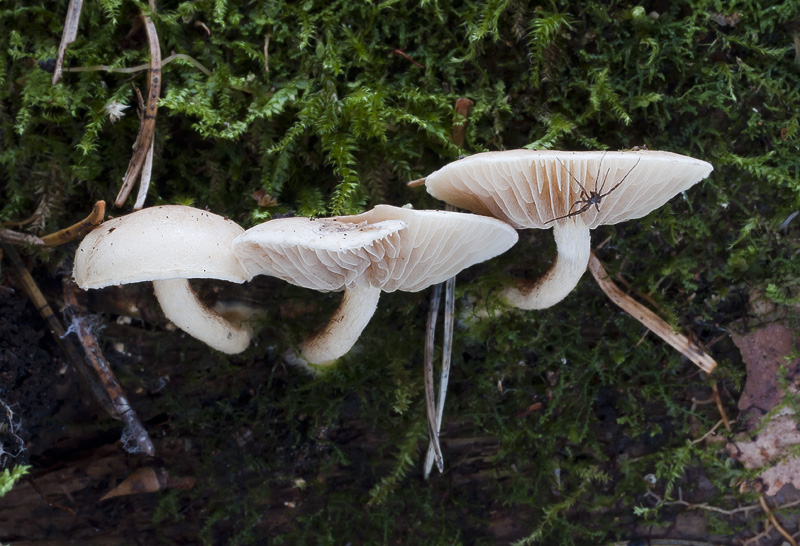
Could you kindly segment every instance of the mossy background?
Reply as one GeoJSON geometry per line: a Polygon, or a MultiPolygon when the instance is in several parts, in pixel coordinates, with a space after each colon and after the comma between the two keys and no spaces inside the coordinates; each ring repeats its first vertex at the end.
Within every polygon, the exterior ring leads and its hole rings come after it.
{"type": "MultiPolygon", "coordinates": [[[[745,369],[727,334],[747,326],[747,297],[755,288],[781,304],[797,295],[800,220],[780,226],[800,205],[798,110],[800,103],[800,10],[796,2],[619,2],[425,1],[249,2],[202,0],[160,3],[152,14],[164,56],[185,53],[211,71],[210,77],[182,59],[164,66],[149,204],[180,203],[211,209],[249,227],[279,214],[318,215],[355,213],[381,203],[429,208],[442,207],[422,190],[404,185],[465,154],[522,147],[615,150],[640,146],[692,155],[715,165],[711,177],[641,220],[595,230],[593,242],[608,241],[598,254],[613,274],[620,273],[637,293],[649,295],[673,324],[710,346],[721,367],[713,375],[733,416],[745,369]],[[462,150],[449,138],[460,96],[474,101],[462,150]],[[261,189],[278,203],[263,208],[251,195],[261,189]]],[[[138,407],[157,438],[186,439],[186,455],[168,461],[171,472],[199,477],[195,490],[164,493],[152,513],[152,536],[168,543],[164,529],[189,521],[204,544],[490,543],[592,544],[639,537],[643,527],[669,525],[679,507],[653,508],[645,475],[655,474],[654,492],[669,500],[704,478],[712,484],[704,501],[726,506],[755,499],[737,488],[750,474],[718,453],[719,445],[691,444],[720,419],[714,405],[692,408],[692,399],[710,396],[710,380],[609,302],[588,275],[566,301],[544,312],[503,311],[492,318],[472,318],[471,301],[488,301],[511,276],[536,276],[546,268],[555,251],[549,232],[522,232],[519,244],[506,254],[458,277],[459,314],[443,439],[464,439],[457,458],[445,456],[446,472],[426,483],[419,476],[427,441],[421,364],[428,294],[387,294],[356,348],[329,371],[312,378],[276,358],[329,316],[339,296],[313,294],[266,278],[244,287],[209,287],[265,307],[257,345],[238,358],[208,353],[190,338],[180,341],[193,358],[159,349],[151,361],[117,356],[120,378],[130,392],[169,373],[173,381],[139,399],[138,407]]],[[[52,232],[82,219],[97,199],[114,202],[138,129],[133,85],[146,88],[146,73],[68,72],[56,87],[39,64],[57,56],[67,1],[42,6],[5,1],[0,9],[0,222],[35,217],[33,232],[52,232]],[[111,123],[103,107],[112,100],[131,105],[122,121],[111,123]]],[[[77,41],[68,48],[65,67],[134,66],[148,61],[146,39],[136,20],[147,5],[131,1],[85,2],[77,41]]],[[[76,245],[45,251],[30,249],[40,281],[62,272],[76,245]]],[[[711,515],[710,533],[728,537],[755,524],[711,515]]],[[[164,346],[175,343],[161,322],[144,324],[164,346]]]]}

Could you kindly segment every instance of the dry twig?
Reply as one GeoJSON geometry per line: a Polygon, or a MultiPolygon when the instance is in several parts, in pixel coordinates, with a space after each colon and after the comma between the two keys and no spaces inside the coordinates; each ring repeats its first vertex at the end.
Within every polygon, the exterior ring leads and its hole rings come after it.
{"type": "Polygon", "coordinates": [[[161,84],[161,51],[155,26],[149,16],[142,15],[146,31],[150,51],[149,80],[149,87],[145,109],[143,114],[139,133],[133,147],[134,150],[126,173],[124,177],[122,186],[115,201],[115,206],[121,207],[129,196],[136,179],[141,172],[148,154],[151,149],[154,136],[157,107],[161,84]]]}
{"type": "Polygon", "coordinates": [[[707,373],[711,373],[716,367],[716,362],[699,347],[682,334],[674,332],[668,323],[659,317],[653,312],[631,298],[616,286],[609,278],[601,263],[592,252],[588,267],[596,281],[601,288],[612,301],[674,348],[680,352],[700,368],[707,373]]]}

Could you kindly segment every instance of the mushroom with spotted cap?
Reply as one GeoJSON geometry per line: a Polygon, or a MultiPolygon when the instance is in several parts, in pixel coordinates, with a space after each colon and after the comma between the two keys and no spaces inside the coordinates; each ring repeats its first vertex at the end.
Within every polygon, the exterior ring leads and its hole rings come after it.
{"type": "Polygon", "coordinates": [[[537,281],[521,281],[501,292],[501,298],[521,309],[543,309],[558,303],[572,291],[586,269],[590,254],[590,230],[600,225],[611,224],[642,217],[709,175],[713,168],[708,162],[681,155],[662,151],[589,152],[513,150],[481,153],[453,162],[425,178],[426,190],[435,197],[456,206],[503,220],[517,228],[553,228],[558,255],[550,269],[537,281]]]}
{"type": "Polygon", "coordinates": [[[203,304],[191,288],[189,278],[219,279],[241,284],[251,278],[231,251],[232,240],[245,231],[234,222],[212,213],[186,206],[169,205],[149,208],[107,221],[86,236],[77,250],[73,275],[77,284],[84,289],[97,289],[113,285],[152,281],[155,294],[166,317],[181,329],[214,348],[228,354],[240,353],[248,346],[252,336],[251,329],[237,320],[228,320],[203,304]]]}
{"type": "Polygon", "coordinates": [[[416,292],[447,279],[467,267],[494,257],[511,247],[518,238],[516,231],[506,223],[478,215],[440,211],[416,210],[380,205],[363,214],[320,219],[304,218],[275,219],[250,229],[234,240],[233,250],[249,276],[268,274],[300,286],[321,291],[345,291],[341,304],[326,327],[303,341],[300,355],[311,364],[330,363],[349,351],[374,314],[381,291],[391,292],[397,290],[416,292]]]}

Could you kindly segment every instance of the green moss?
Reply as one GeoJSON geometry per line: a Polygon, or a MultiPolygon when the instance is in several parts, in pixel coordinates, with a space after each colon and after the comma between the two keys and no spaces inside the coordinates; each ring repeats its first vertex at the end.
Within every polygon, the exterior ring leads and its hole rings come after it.
{"type": "MultiPolygon", "coordinates": [[[[698,156],[716,166],[710,178],[642,220],[595,230],[594,242],[609,241],[599,253],[607,268],[655,301],[672,324],[708,342],[734,328],[749,290],[757,286],[778,303],[796,300],[798,221],[778,227],[800,204],[797,145],[800,78],[793,47],[796,2],[722,3],[702,0],[645,4],[553,1],[537,7],[518,0],[475,2],[243,2],[201,0],[160,3],[154,18],[164,55],[185,54],[164,67],[149,204],[187,202],[227,215],[247,226],[290,211],[310,215],[358,212],[381,202],[435,208],[435,200],[404,185],[464,153],[449,141],[456,98],[469,96],[475,103],[466,132],[467,153],[508,148],[619,149],[640,145],[698,156]],[[277,200],[277,207],[261,207],[249,196],[260,188],[277,200]]],[[[735,487],[748,474],[718,455],[716,445],[686,444],[717,423],[715,407],[692,409],[691,398],[709,396],[708,382],[671,350],[608,302],[588,276],[563,304],[543,312],[503,311],[490,318],[473,318],[472,300],[492,310],[498,288],[514,276],[536,277],[555,253],[548,233],[524,233],[514,250],[459,277],[460,317],[444,431],[453,438],[492,438],[490,447],[457,450],[444,475],[424,484],[417,474],[426,445],[421,379],[426,294],[387,294],[357,348],[333,369],[313,378],[283,366],[276,357],[324,321],[338,300],[275,284],[259,301],[267,310],[257,346],[235,359],[201,353],[191,339],[184,346],[202,358],[181,357],[170,364],[175,380],[153,400],[154,410],[170,416],[168,435],[192,440],[184,474],[207,476],[192,493],[164,497],[156,522],[185,519],[179,505],[199,506],[199,537],[207,543],[257,543],[267,532],[275,543],[386,543],[401,535],[417,543],[495,544],[503,516],[519,525],[510,540],[546,544],[584,544],[623,539],[636,522],[665,522],[664,507],[654,507],[644,475],[656,475],[655,492],[668,501],[700,471],[717,489],[708,502],[726,505],[725,494],[748,501],[735,487]],[[315,313],[286,318],[276,309],[284,302],[317,305],[315,313]]],[[[145,73],[68,72],[56,87],[37,63],[56,57],[67,1],[50,7],[4,6],[0,13],[0,181],[0,220],[19,220],[37,214],[37,228],[52,232],[84,217],[96,199],[114,200],[138,129],[134,86],[145,87],[145,73]],[[103,112],[111,99],[133,107],[114,125],[103,112]]],[[[67,66],[133,66],[148,61],[143,31],[131,31],[140,5],[106,0],[86,3],[77,41],[68,48],[67,66]]],[[[712,347],[722,366],[714,377],[734,392],[741,387],[745,369],[725,338],[712,347]]],[[[71,249],[35,255],[55,267],[71,249]]],[[[739,524],[715,515],[714,529],[731,533],[739,524]]]]}

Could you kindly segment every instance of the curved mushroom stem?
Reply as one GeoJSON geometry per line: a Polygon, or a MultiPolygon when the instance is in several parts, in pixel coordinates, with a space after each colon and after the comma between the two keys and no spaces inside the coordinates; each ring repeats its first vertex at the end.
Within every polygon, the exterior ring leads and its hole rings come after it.
{"type": "Polygon", "coordinates": [[[328,364],[347,353],[355,343],[375,312],[381,292],[380,288],[355,286],[345,289],[344,296],[339,306],[328,324],[320,331],[308,337],[301,346],[301,355],[304,359],[313,364],[328,364]]]}
{"type": "Polygon", "coordinates": [[[217,313],[205,306],[198,298],[190,286],[188,279],[153,280],[155,294],[166,317],[178,327],[197,339],[222,352],[229,354],[235,354],[244,351],[248,346],[252,337],[252,330],[244,324],[237,325],[227,320],[217,313]]]}
{"type": "Polygon", "coordinates": [[[499,296],[504,299],[511,305],[526,310],[549,308],[564,299],[575,287],[586,270],[590,254],[590,231],[580,216],[576,215],[560,225],[556,224],[553,229],[558,252],[556,260],[547,272],[540,278],[534,281],[517,280],[517,286],[505,289],[499,296]]]}

